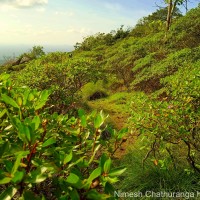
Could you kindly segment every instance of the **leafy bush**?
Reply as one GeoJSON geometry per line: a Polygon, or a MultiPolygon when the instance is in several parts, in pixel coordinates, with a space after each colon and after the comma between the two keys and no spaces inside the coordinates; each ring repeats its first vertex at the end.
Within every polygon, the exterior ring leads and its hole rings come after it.
{"type": "Polygon", "coordinates": [[[176,72],[175,74],[165,78],[161,81],[166,87],[165,91],[168,96],[159,101],[144,94],[139,94],[138,97],[135,97],[132,103],[132,120],[135,126],[139,131],[142,137],[147,138],[146,148],[149,154],[146,155],[153,154],[156,160],[162,155],[161,161],[168,153],[168,157],[171,159],[171,163],[176,169],[176,163],[180,161],[179,156],[177,155],[182,155],[191,167],[190,170],[194,170],[200,173],[200,162],[199,157],[200,145],[199,141],[200,117],[199,107],[200,101],[200,80],[199,69],[200,63],[198,62],[190,66],[191,65],[185,65],[176,72]]]}
{"type": "Polygon", "coordinates": [[[89,115],[86,115],[83,110],[79,110],[79,117],[77,118],[66,115],[58,115],[57,113],[49,114],[48,108],[44,108],[50,94],[48,90],[39,91],[26,88],[14,88],[7,74],[3,74],[0,78],[1,82],[0,89],[1,93],[0,104],[1,134],[0,141],[0,188],[2,192],[0,195],[0,199],[10,199],[14,198],[21,199],[70,199],[74,200],[83,199],[112,199],[112,195],[114,190],[113,183],[118,181],[117,176],[124,172],[124,168],[113,169],[112,164],[111,157],[124,141],[124,137],[127,132],[127,128],[117,132],[110,129],[110,140],[104,140],[101,134],[106,126],[103,125],[107,117],[102,113],[93,112],[89,115]]]}
{"type": "Polygon", "coordinates": [[[161,79],[165,77],[169,76],[175,73],[179,69],[187,67],[188,63],[188,62],[193,63],[195,63],[200,58],[198,57],[200,50],[199,52],[199,47],[191,49],[187,48],[168,54],[166,58],[162,59],[159,63],[155,58],[156,58],[156,54],[149,54],[145,57],[140,59],[135,62],[136,65],[133,67],[133,71],[138,70],[138,73],[135,74],[132,84],[135,88],[139,88],[144,91],[148,91],[148,88],[152,88],[151,92],[161,88],[164,85],[161,85],[161,79]],[[155,79],[155,83],[151,83],[154,81],[155,79]],[[154,87],[155,84],[155,89],[154,87]]]}
{"type": "Polygon", "coordinates": [[[17,74],[13,74],[13,78],[18,85],[26,85],[32,88],[36,88],[39,90],[50,89],[52,92],[50,96],[50,103],[54,105],[56,111],[65,112],[63,109],[58,110],[64,105],[66,107],[70,106],[73,102],[77,100],[78,96],[78,91],[86,84],[91,81],[96,81],[102,77],[102,70],[95,68],[96,63],[93,59],[85,58],[80,58],[66,59],[63,54],[57,55],[52,54],[53,58],[57,58],[57,61],[51,63],[51,56],[47,55],[47,58],[38,59],[31,62],[26,66],[26,68],[21,71],[17,74]],[[59,62],[61,58],[62,62],[59,62]]]}
{"type": "Polygon", "coordinates": [[[186,16],[180,18],[172,25],[171,40],[172,46],[173,46],[180,49],[189,47],[191,48],[196,47],[198,46],[200,41],[199,37],[200,33],[200,6],[198,6],[198,7],[191,10],[186,14],[186,16]]]}

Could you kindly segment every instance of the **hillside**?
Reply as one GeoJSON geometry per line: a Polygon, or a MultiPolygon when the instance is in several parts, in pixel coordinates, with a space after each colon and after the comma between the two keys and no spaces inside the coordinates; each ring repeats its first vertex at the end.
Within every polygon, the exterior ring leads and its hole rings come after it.
{"type": "MultiPolygon", "coordinates": [[[[34,173],[26,179],[33,185],[37,183],[35,175],[41,171],[40,178],[45,180],[44,185],[40,184],[33,192],[38,195],[45,195],[40,190],[47,185],[52,189],[57,184],[56,192],[48,195],[47,199],[54,195],[61,200],[72,195],[74,199],[93,199],[94,195],[105,193],[110,196],[101,196],[102,199],[111,198],[116,188],[128,192],[164,191],[186,192],[195,193],[200,190],[200,138],[199,134],[200,126],[200,16],[200,7],[190,10],[184,17],[178,12],[170,29],[166,34],[165,19],[159,18],[160,9],[148,16],[141,19],[133,29],[126,29],[122,26],[117,30],[106,34],[102,33],[87,37],[82,43],[77,43],[73,52],[56,52],[45,54],[41,47],[25,54],[21,55],[20,59],[26,57],[30,59],[22,63],[8,63],[1,67],[2,79],[1,98],[1,131],[6,139],[11,132],[22,131],[17,139],[13,137],[12,142],[1,139],[0,144],[0,149],[4,151],[12,150],[27,151],[16,156],[17,160],[28,158],[25,168],[19,166],[20,161],[9,165],[5,159],[8,153],[0,155],[0,165],[4,168],[0,174],[2,188],[22,181],[23,174],[34,173]],[[112,167],[126,167],[128,170],[109,171],[111,164],[110,157],[114,160],[112,167]],[[8,180],[5,174],[10,171],[18,174],[18,178],[8,180]],[[42,171],[49,172],[53,176],[60,173],[57,178],[50,181],[51,176],[47,177],[42,171]],[[15,145],[13,150],[11,144],[17,141],[21,145],[21,149],[15,145]],[[100,160],[100,152],[105,150],[108,157],[103,154],[100,160]],[[120,175],[120,183],[115,183],[117,175],[120,175]],[[29,161],[34,157],[32,168],[27,168],[32,165],[29,161]],[[33,152],[38,152],[38,156],[33,157],[33,152]],[[10,75],[10,79],[3,73],[5,72],[10,75]],[[44,165],[45,170],[38,167],[44,165]],[[26,139],[25,133],[30,135],[26,139]],[[12,88],[17,89],[12,93],[12,88]],[[59,195],[62,190],[64,195],[59,195]],[[64,190],[64,187],[72,188],[64,190]],[[61,143],[66,140],[66,144],[61,143]],[[109,177],[109,173],[114,175],[109,177]]],[[[26,192],[32,190],[27,186],[26,192]]],[[[185,195],[179,198],[184,199],[185,195]]]]}
{"type": "MultiPolygon", "coordinates": [[[[188,13],[186,16],[176,19],[167,37],[165,37],[165,30],[164,23],[160,20],[155,20],[151,19],[151,16],[145,18],[139,22],[133,30],[124,30],[123,27],[111,34],[98,33],[85,39],[82,44],[76,44],[76,50],[72,52],[72,59],[69,55],[69,53],[50,53],[43,57],[35,60],[27,65],[25,69],[19,72],[21,81],[28,84],[33,84],[39,80],[22,79],[24,75],[31,77],[35,74],[35,69],[39,68],[43,73],[40,78],[44,75],[46,75],[43,68],[53,67],[57,64],[61,65],[60,68],[65,68],[72,63],[80,64],[81,62],[85,64],[87,63],[87,70],[94,70],[91,73],[98,71],[98,75],[94,78],[101,80],[101,75],[105,77],[109,72],[110,79],[113,79],[113,86],[119,84],[126,87],[126,89],[143,91],[150,93],[163,88],[160,80],[173,74],[183,67],[186,61],[185,57],[187,54],[187,62],[193,63],[198,61],[199,35],[199,18],[198,7],[188,13]],[[95,64],[96,71],[91,67],[95,64]],[[187,26],[187,32],[185,29],[187,26]]],[[[14,66],[7,69],[11,72],[20,70],[20,66],[14,66]]]]}

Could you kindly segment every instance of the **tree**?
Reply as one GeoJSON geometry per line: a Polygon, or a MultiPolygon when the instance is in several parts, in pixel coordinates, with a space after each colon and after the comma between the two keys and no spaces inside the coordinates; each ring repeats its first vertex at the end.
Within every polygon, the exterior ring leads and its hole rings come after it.
{"type": "Polygon", "coordinates": [[[169,31],[170,25],[171,25],[173,16],[174,10],[179,2],[183,3],[182,2],[182,0],[165,0],[165,1],[167,4],[168,11],[167,13],[166,26],[166,30],[169,31]]]}
{"type": "Polygon", "coordinates": [[[170,27],[172,23],[173,15],[174,17],[174,12],[177,6],[183,5],[185,8],[187,13],[188,9],[188,2],[191,2],[188,0],[164,0],[164,1],[167,5],[168,10],[167,14],[166,25],[166,31],[169,31],[170,27]]]}
{"type": "Polygon", "coordinates": [[[44,55],[45,55],[45,53],[43,49],[45,48],[41,46],[33,46],[32,51],[31,49],[29,54],[32,58],[36,59],[34,58],[38,58],[44,55]]]}
{"type": "MultiPolygon", "coordinates": [[[[166,7],[162,8],[157,9],[155,12],[154,12],[146,17],[144,17],[138,22],[141,24],[147,25],[145,24],[149,23],[154,22],[154,21],[159,20],[163,22],[167,21],[166,20],[166,17],[168,12],[168,8],[166,7]]],[[[180,9],[176,7],[175,6],[173,16],[171,17],[175,18],[183,16],[182,15],[180,10],[178,10],[180,9]]]]}

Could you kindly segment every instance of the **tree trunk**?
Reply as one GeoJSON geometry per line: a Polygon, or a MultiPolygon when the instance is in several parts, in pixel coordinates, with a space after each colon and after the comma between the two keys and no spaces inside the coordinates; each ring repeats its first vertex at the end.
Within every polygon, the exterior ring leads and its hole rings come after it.
{"type": "Polygon", "coordinates": [[[173,3],[172,0],[168,0],[168,11],[167,15],[166,28],[167,33],[168,32],[171,24],[172,18],[173,3]]]}
{"type": "Polygon", "coordinates": [[[173,0],[175,1],[171,0],[168,0],[168,10],[167,17],[166,28],[166,32],[168,32],[172,23],[173,16],[175,8],[176,8],[177,4],[179,1],[180,0],[173,0]]]}

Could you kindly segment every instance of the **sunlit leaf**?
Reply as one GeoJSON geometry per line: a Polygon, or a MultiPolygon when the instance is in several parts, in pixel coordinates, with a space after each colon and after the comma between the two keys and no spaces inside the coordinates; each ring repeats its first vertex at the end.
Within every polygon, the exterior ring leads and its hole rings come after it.
{"type": "Polygon", "coordinates": [[[17,104],[15,100],[14,100],[10,97],[5,94],[2,94],[1,96],[3,101],[7,104],[8,104],[16,108],[20,108],[18,104],[17,104]]]}
{"type": "Polygon", "coordinates": [[[8,183],[13,179],[10,177],[5,177],[1,179],[0,180],[0,185],[3,185],[8,183]]]}
{"type": "Polygon", "coordinates": [[[89,177],[87,181],[90,183],[95,179],[100,176],[102,171],[101,172],[101,167],[99,167],[94,170],[92,172],[89,177]]]}
{"type": "Polygon", "coordinates": [[[106,161],[104,164],[104,173],[107,173],[105,174],[109,173],[111,166],[111,159],[110,158],[107,160],[106,161]]]}
{"type": "Polygon", "coordinates": [[[125,172],[126,170],[126,168],[116,168],[118,169],[114,169],[109,172],[109,176],[111,177],[118,176],[125,172]]]}
{"type": "Polygon", "coordinates": [[[65,164],[71,161],[73,155],[71,150],[70,153],[64,158],[64,162],[63,163],[65,164]]]}

